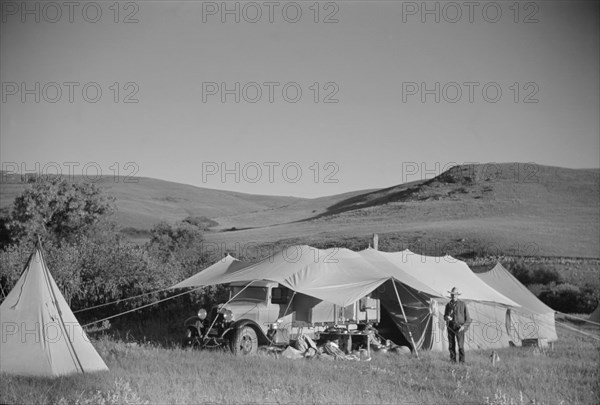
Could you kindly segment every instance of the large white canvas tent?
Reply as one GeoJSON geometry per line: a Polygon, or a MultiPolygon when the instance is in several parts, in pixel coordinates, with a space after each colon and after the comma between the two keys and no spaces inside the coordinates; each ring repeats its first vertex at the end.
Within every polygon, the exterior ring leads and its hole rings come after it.
{"type": "Polygon", "coordinates": [[[388,310],[392,319],[407,340],[409,330],[414,337],[416,349],[447,350],[447,339],[443,317],[444,305],[447,301],[447,291],[455,286],[464,291],[463,299],[467,302],[473,321],[465,343],[472,348],[508,347],[510,338],[503,332],[507,307],[516,308],[520,305],[487,285],[476,276],[465,263],[449,256],[441,257],[430,257],[418,255],[409,251],[386,253],[370,249],[359,252],[338,248],[321,250],[307,246],[292,246],[254,264],[239,264],[232,268],[233,258],[228,258],[176,285],[172,288],[194,287],[235,282],[250,282],[256,280],[267,280],[277,282],[297,292],[342,306],[346,306],[369,294],[379,297],[388,310]]]}
{"type": "Polygon", "coordinates": [[[447,350],[448,342],[445,322],[443,316],[445,305],[448,301],[449,291],[452,287],[457,287],[461,293],[460,299],[466,302],[472,321],[465,335],[465,345],[470,349],[480,349],[508,347],[510,338],[504,331],[506,310],[510,307],[519,307],[519,304],[492,288],[479,279],[464,262],[449,256],[437,257],[420,255],[408,250],[397,252],[383,252],[368,248],[359,253],[372,262],[378,256],[393,264],[396,269],[400,269],[435,291],[431,295],[417,287],[398,273],[391,272],[398,289],[407,319],[405,320],[395,295],[389,288],[380,289],[374,292],[382,300],[382,306],[388,311],[391,318],[405,337],[411,330],[417,348],[438,351],[447,350]]]}
{"type": "Polygon", "coordinates": [[[12,374],[35,376],[54,376],[108,370],[106,365],[91,343],[60,292],[53,278],[47,268],[39,244],[31,256],[19,280],[0,306],[0,320],[2,327],[2,338],[0,342],[0,371],[12,374]]]}
{"type": "Polygon", "coordinates": [[[523,339],[545,339],[549,342],[556,341],[557,337],[555,326],[555,311],[546,305],[522,284],[499,263],[495,267],[486,272],[477,274],[485,283],[508,297],[519,304],[521,307],[511,308],[507,309],[506,318],[505,331],[510,337],[512,343],[520,346],[523,339]]]}

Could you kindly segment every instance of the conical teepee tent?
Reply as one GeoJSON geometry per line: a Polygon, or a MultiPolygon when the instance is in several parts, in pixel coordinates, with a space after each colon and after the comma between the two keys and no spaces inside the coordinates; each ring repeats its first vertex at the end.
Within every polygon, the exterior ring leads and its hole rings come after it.
{"type": "Polygon", "coordinates": [[[15,286],[0,306],[1,337],[0,342],[0,371],[12,374],[36,376],[54,376],[108,370],[107,366],[94,348],[60,292],[46,265],[38,242],[35,251],[30,257],[24,271],[15,286]]]}

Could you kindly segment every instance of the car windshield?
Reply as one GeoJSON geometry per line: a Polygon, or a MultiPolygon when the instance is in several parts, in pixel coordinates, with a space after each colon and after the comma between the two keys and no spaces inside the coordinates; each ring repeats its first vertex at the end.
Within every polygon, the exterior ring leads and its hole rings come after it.
{"type": "Polygon", "coordinates": [[[232,286],[230,290],[230,297],[236,296],[233,301],[251,300],[262,301],[266,301],[268,291],[267,287],[249,287],[245,288],[245,290],[243,286],[232,286]],[[239,293],[239,295],[235,295],[239,293]]]}

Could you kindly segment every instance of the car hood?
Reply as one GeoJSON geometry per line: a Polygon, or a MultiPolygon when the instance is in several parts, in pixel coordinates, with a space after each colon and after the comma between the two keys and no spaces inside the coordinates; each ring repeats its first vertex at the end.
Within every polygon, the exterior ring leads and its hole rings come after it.
{"type": "Polygon", "coordinates": [[[249,301],[234,301],[226,305],[225,304],[225,309],[229,310],[233,313],[234,321],[242,319],[258,320],[258,315],[259,311],[266,309],[266,304],[263,302],[253,301],[247,300],[249,301]]]}

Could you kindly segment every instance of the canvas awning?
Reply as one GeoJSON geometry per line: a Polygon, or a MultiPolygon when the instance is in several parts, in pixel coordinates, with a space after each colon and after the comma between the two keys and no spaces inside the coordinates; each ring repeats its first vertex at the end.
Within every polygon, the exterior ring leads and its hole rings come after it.
{"type": "Polygon", "coordinates": [[[433,297],[446,297],[450,288],[457,286],[465,292],[464,298],[496,302],[508,305],[519,305],[490,288],[473,274],[465,263],[454,259],[435,263],[435,258],[416,255],[408,251],[393,253],[385,253],[370,249],[357,252],[343,248],[318,249],[305,245],[288,247],[277,253],[254,264],[239,262],[229,256],[203,271],[173,286],[172,288],[193,287],[257,280],[267,280],[276,282],[293,290],[325,301],[344,306],[351,304],[376,289],[390,279],[405,284],[418,291],[433,297]]]}
{"type": "Polygon", "coordinates": [[[346,306],[358,300],[372,291],[387,280],[389,276],[382,272],[355,252],[348,249],[336,248],[322,250],[305,245],[288,247],[267,258],[253,264],[243,264],[232,258],[221,261],[184,281],[173,286],[173,288],[204,286],[237,282],[248,282],[256,280],[266,280],[276,282],[297,292],[339,305],[346,306]]]}
{"type": "Polygon", "coordinates": [[[198,287],[219,284],[221,284],[224,277],[231,275],[242,269],[251,265],[253,263],[240,261],[228,255],[207,268],[171,287],[174,289],[179,288],[198,287]]]}

